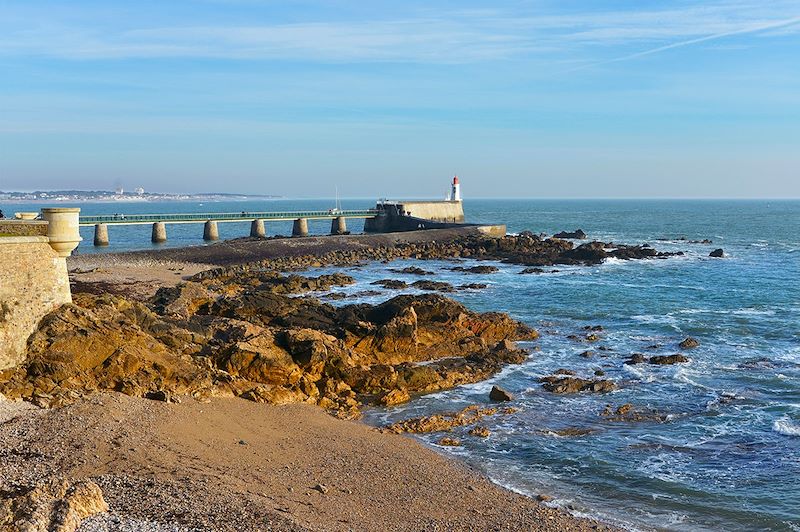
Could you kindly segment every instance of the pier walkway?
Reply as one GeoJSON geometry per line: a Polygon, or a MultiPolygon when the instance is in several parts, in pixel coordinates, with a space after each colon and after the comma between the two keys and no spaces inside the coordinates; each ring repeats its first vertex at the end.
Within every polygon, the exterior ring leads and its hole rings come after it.
{"type": "Polygon", "coordinates": [[[347,234],[345,219],[350,218],[372,218],[379,214],[376,209],[358,210],[349,210],[331,209],[326,211],[307,211],[265,212],[243,211],[232,213],[182,213],[160,214],[118,214],[87,216],[80,216],[79,221],[80,226],[95,226],[94,246],[109,245],[108,225],[135,225],[152,224],[152,242],[158,243],[167,241],[166,224],[204,223],[204,239],[210,241],[219,239],[217,222],[236,222],[251,221],[250,237],[266,238],[265,221],[294,220],[292,236],[308,236],[308,219],[331,219],[331,234],[347,234]]]}

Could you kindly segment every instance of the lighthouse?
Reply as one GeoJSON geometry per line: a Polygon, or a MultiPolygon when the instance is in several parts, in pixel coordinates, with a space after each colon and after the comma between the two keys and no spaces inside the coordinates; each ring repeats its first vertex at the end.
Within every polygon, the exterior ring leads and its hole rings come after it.
{"type": "Polygon", "coordinates": [[[454,176],[453,179],[451,188],[450,201],[455,201],[460,202],[462,201],[460,189],[460,185],[458,176],[454,176]]]}

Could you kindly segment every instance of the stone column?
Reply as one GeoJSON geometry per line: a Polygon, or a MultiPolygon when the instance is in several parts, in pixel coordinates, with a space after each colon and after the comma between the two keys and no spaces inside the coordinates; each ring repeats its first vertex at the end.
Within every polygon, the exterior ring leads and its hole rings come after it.
{"type": "Polygon", "coordinates": [[[299,218],[294,221],[292,233],[292,237],[301,237],[308,236],[308,222],[306,218],[299,218]]]}
{"type": "Polygon", "coordinates": [[[331,227],[331,235],[341,235],[346,233],[347,231],[345,218],[340,216],[332,220],[331,227]]]}
{"type": "Polygon", "coordinates": [[[154,243],[163,243],[167,241],[167,237],[166,226],[164,222],[154,222],[152,228],[152,234],[151,241],[154,243]]]}
{"type": "Polygon", "coordinates": [[[203,237],[204,240],[209,241],[215,241],[219,239],[219,236],[217,222],[212,220],[205,222],[203,237]]]}
{"type": "Polygon", "coordinates": [[[79,244],[82,240],[79,231],[79,208],[42,208],[42,218],[48,222],[47,236],[51,247],[62,257],[68,257],[71,253],[79,244]]]}
{"type": "Polygon", "coordinates": [[[251,222],[250,237],[255,238],[266,238],[266,233],[265,228],[264,221],[260,219],[256,219],[251,222]]]}
{"type": "Polygon", "coordinates": [[[94,246],[109,246],[109,240],[107,224],[103,223],[95,224],[94,242],[94,246]]]}

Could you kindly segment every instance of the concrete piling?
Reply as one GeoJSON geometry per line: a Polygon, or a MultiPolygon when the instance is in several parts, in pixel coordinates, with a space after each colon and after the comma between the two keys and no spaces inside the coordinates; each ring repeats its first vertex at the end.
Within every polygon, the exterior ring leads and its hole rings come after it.
{"type": "Polygon", "coordinates": [[[166,226],[164,222],[154,222],[152,228],[152,234],[151,239],[152,243],[163,243],[167,241],[167,237],[166,226]]]}
{"type": "Polygon", "coordinates": [[[260,219],[256,219],[251,222],[250,237],[255,238],[266,238],[266,233],[265,228],[264,221],[260,219]]]}
{"type": "Polygon", "coordinates": [[[217,221],[209,220],[205,222],[204,228],[203,239],[207,241],[215,241],[219,239],[219,234],[218,230],[217,221]]]}
{"type": "Polygon", "coordinates": [[[109,246],[109,240],[107,224],[103,223],[95,224],[94,242],[94,246],[109,246]]]}
{"type": "Polygon", "coordinates": [[[332,219],[331,226],[331,235],[339,235],[346,234],[347,230],[345,218],[340,216],[336,218],[332,219]]]}
{"type": "Polygon", "coordinates": [[[292,237],[301,237],[308,236],[308,220],[305,218],[299,218],[294,221],[292,232],[292,237]]]}

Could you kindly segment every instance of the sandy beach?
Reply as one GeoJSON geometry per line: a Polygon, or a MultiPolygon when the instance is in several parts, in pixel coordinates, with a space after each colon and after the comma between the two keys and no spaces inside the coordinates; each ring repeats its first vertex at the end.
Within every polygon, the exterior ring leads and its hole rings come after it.
{"type": "Polygon", "coordinates": [[[381,433],[359,422],[337,420],[313,405],[265,405],[243,400],[218,398],[204,404],[186,397],[177,405],[111,393],[101,393],[64,408],[39,410],[22,403],[1,403],[0,443],[3,450],[4,472],[0,486],[4,490],[46,478],[92,479],[101,487],[110,511],[85,520],[80,531],[121,529],[158,530],[593,530],[606,528],[591,521],[577,519],[496,486],[476,472],[433,451],[409,437],[381,433]]]}

